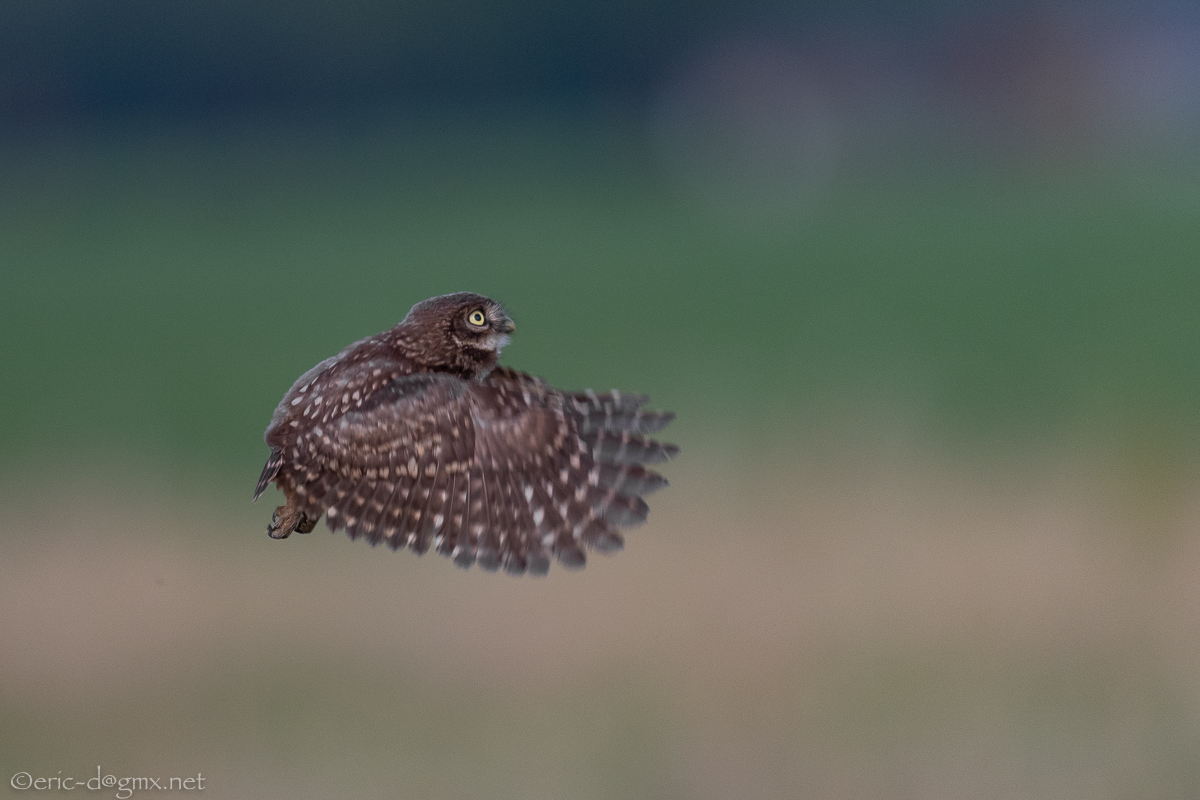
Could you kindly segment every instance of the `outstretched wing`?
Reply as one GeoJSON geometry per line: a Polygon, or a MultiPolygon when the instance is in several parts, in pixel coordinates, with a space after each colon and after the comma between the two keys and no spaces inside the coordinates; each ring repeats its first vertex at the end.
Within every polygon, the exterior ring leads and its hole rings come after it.
{"type": "MultiPolygon", "coordinates": [[[[545,574],[552,555],[566,566],[583,566],[587,547],[612,551],[624,546],[618,527],[644,522],[648,509],[641,497],[667,484],[665,479],[642,466],[673,456],[677,448],[644,438],[641,434],[663,427],[674,415],[640,412],[645,396],[613,394],[565,394],[528,375],[498,368],[483,382],[468,382],[445,374],[421,373],[391,378],[330,415],[283,415],[267,437],[275,450],[260,483],[274,479],[313,521],[324,514],[331,529],[423,553],[433,546],[461,566],[545,574]]],[[[335,385],[343,396],[359,370],[379,369],[368,361],[360,368],[340,372],[335,385]]],[[[325,391],[319,375],[311,391],[325,391]]]]}
{"type": "Polygon", "coordinates": [[[507,571],[545,573],[551,554],[567,567],[582,567],[587,547],[611,552],[624,546],[618,527],[641,524],[649,511],[641,496],[666,485],[666,480],[642,465],[665,460],[679,451],[674,445],[659,444],[640,435],[664,427],[675,415],[639,411],[647,397],[617,393],[569,395],[551,388],[537,378],[502,367],[468,390],[475,439],[478,480],[487,514],[470,504],[471,515],[455,559],[464,566],[476,561],[484,568],[504,567],[507,571]]]}
{"type": "Polygon", "coordinates": [[[283,462],[276,479],[282,489],[294,496],[305,515],[314,520],[325,514],[331,530],[345,529],[352,539],[364,536],[374,543],[387,540],[394,548],[407,544],[422,553],[444,523],[452,484],[468,471],[474,449],[471,424],[463,400],[468,384],[450,375],[419,374],[397,377],[370,394],[360,406],[307,426],[300,426],[283,448],[283,462]]]}

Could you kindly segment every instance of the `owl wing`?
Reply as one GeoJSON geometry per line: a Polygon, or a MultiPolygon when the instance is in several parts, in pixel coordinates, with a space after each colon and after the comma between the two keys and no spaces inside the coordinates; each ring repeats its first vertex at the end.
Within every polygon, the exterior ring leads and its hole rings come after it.
{"type": "Polygon", "coordinates": [[[674,416],[639,411],[646,398],[639,395],[563,393],[528,375],[499,368],[482,382],[467,382],[449,375],[425,373],[396,377],[335,418],[293,426],[285,417],[278,429],[289,433],[272,456],[280,488],[293,493],[310,520],[325,515],[331,529],[423,553],[433,546],[460,566],[544,574],[553,555],[566,566],[583,566],[587,547],[612,551],[624,546],[618,527],[644,522],[648,509],[641,496],[666,485],[665,479],[641,465],[673,456],[678,449],[640,436],[663,426],[674,416]]]}
{"type": "Polygon", "coordinates": [[[365,397],[362,402],[330,418],[313,419],[289,432],[290,420],[279,427],[289,436],[280,442],[280,465],[276,479],[282,489],[292,492],[305,515],[314,520],[324,514],[331,530],[345,529],[352,539],[363,535],[373,543],[386,540],[393,548],[408,544],[420,553],[427,549],[430,538],[445,524],[454,485],[465,480],[474,452],[473,432],[464,398],[469,384],[450,375],[424,373],[393,378],[365,397]]]}
{"type": "Polygon", "coordinates": [[[647,397],[617,393],[572,395],[556,390],[529,375],[500,367],[466,392],[474,431],[475,457],[469,474],[466,523],[456,533],[453,556],[462,567],[475,561],[488,570],[502,566],[509,572],[545,573],[551,554],[568,567],[582,567],[587,547],[611,552],[624,546],[618,527],[641,524],[649,511],[642,496],[666,485],[666,480],[642,465],[665,460],[679,451],[677,447],[648,440],[640,434],[664,427],[675,415],[640,411],[647,397]]]}

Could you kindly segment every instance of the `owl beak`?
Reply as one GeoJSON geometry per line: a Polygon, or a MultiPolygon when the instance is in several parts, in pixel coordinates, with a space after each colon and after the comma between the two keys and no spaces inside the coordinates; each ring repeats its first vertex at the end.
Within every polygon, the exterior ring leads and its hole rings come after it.
{"type": "Polygon", "coordinates": [[[505,317],[498,327],[499,331],[505,334],[511,334],[515,329],[515,323],[509,318],[505,317]]]}

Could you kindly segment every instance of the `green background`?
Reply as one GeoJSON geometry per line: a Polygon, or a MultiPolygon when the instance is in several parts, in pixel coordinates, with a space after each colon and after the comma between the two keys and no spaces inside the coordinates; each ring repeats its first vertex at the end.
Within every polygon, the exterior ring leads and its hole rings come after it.
{"type": "MultiPolygon", "coordinates": [[[[940,116],[889,137],[835,103],[848,131],[827,178],[793,195],[759,175],[725,185],[666,133],[656,97],[704,43],[786,27],[801,51],[823,32],[852,30],[928,56],[948,28],[1063,31],[1100,13],[1054,6],[1042,17],[1003,3],[947,11],[938,5],[647,4],[586,12],[570,5],[460,3],[451,11],[416,6],[224,4],[193,10],[123,1],[103,13],[79,3],[12,5],[0,21],[0,581],[0,775],[206,776],[205,796],[484,798],[1187,798],[1200,792],[1200,441],[1200,153],[1184,119],[1172,137],[1126,141],[1098,127],[1060,138],[989,95],[1015,122],[985,135],[940,116]],[[275,542],[264,536],[275,494],[249,502],[267,450],[260,437],[277,401],[300,373],[353,341],[396,323],[420,299],[469,290],[500,299],[519,326],[501,361],[564,387],[640,391],[679,416],[663,437],[682,446],[645,528],[628,532],[625,552],[538,580],[457,570],[448,560],[370,548],[324,531],[275,542]]],[[[1039,87],[1009,76],[1013,94],[1039,87]]],[[[1014,64],[1041,63],[1017,46],[1014,64]]]]}

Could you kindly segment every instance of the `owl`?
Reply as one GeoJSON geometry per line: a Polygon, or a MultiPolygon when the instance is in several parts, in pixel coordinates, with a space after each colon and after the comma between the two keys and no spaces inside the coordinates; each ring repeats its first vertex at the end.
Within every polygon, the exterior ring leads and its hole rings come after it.
{"type": "Polygon", "coordinates": [[[287,499],[274,513],[266,532],[276,540],[311,531],[323,514],[331,530],[423,554],[431,547],[461,567],[545,575],[554,556],[565,567],[583,567],[587,548],[611,553],[624,547],[620,528],[643,523],[649,510],[642,497],[668,485],[665,478],[644,466],[674,457],[679,448],[645,437],[674,420],[674,413],[641,410],[647,396],[617,392],[563,392],[530,375],[496,365],[515,326],[498,303],[475,293],[456,293],[417,303],[397,326],[357,342],[303,374],[279,402],[264,436],[271,451],[254,493],[256,501],[273,481],[287,499]]]}

